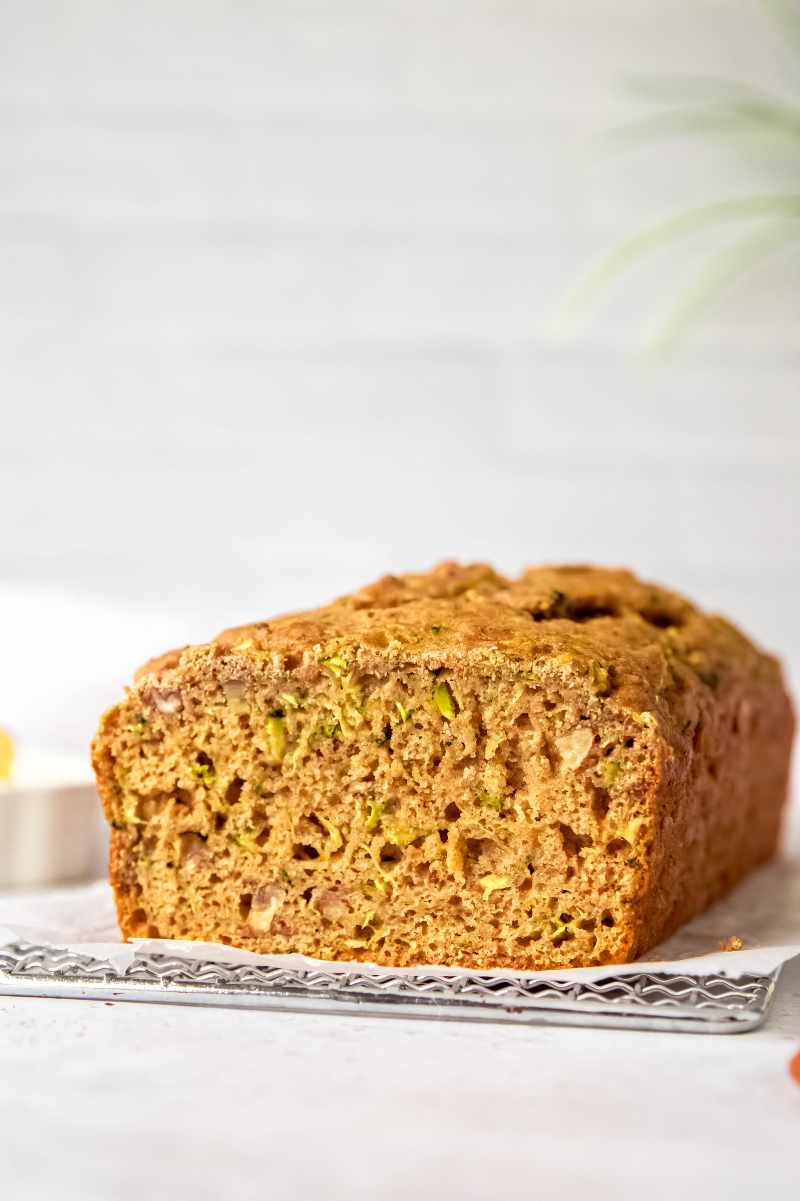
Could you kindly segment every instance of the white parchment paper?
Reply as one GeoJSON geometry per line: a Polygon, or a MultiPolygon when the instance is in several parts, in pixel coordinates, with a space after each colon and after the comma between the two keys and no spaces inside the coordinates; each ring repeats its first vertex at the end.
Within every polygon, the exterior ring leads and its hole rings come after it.
{"type": "MultiPolygon", "coordinates": [[[[728,897],[634,964],[533,973],[544,978],[589,980],[650,970],[672,974],[723,974],[735,977],[747,972],[768,972],[800,953],[800,857],[783,858],[753,874],[728,897]],[[742,950],[721,951],[721,944],[734,937],[742,940],[742,950]]],[[[261,956],[219,944],[168,940],[141,940],[123,945],[116,927],[111,891],[105,881],[82,887],[0,897],[0,947],[13,942],[32,942],[68,949],[110,961],[119,972],[130,966],[138,950],[211,961],[314,967],[319,962],[299,955],[261,956]]],[[[461,974],[475,974],[469,970],[432,964],[436,969],[461,974]]],[[[505,968],[485,974],[506,978],[520,975],[505,968]]],[[[370,965],[360,962],[337,965],[363,970],[370,965]]],[[[393,973],[419,973],[418,968],[392,969],[393,973]]]]}

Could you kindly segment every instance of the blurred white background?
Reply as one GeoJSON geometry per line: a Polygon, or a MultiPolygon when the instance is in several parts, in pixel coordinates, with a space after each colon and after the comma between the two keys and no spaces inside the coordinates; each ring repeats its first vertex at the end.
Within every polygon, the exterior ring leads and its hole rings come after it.
{"type": "Polygon", "coordinates": [[[661,214],[723,197],[796,189],[798,164],[766,164],[758,147],[681,136],[610,154],[599,136],[642,112],[625,80],[666,75],[727,76],[800,100],[800,51],[759,0],[572,0],[446,0],[234,3],[175,0],[122,5],[9,2],[0,13],[0,510],[2,514],[0,719],[27,739],[83,753],[100,709],[113,702],[136,663],[168,645],[204,638],[222,626],[321,601],[385,571],[424,567],[443,557],[490,559],[507,571],[537,560],[625,563],[729,614],[800,669],[797,526],[800,497],[798,256],[786,252],[733,287],[677,357],[663,366],[637,357],[642,326],[668,309],[704,254],[721,243],[707,231],[667,249],[620,282],[572,342],[555,342],[547,331],[564,293],[599,255],[661,214]]]}

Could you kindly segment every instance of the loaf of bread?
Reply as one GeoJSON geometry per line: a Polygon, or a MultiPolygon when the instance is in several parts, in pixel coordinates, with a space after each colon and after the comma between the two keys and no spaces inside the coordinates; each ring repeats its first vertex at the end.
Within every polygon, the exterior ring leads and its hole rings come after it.
{"type": "Polygon", "coordinates": [[[210,643],[171,652],[141,668],[125,700],[104,715],[94,746],[94,766],[111,833],[110,872],[122,935],[208,940],[268,953],[299,952],[318,958],[524,969],[561,968],[630,961],[698,913],[774,852],[786,790],[793,718],[778,665],[721,617],[705,615],[684,599],[622,571],[576,566],[534,568],[509,581],[485,566],[443,564],[427,574],[389,577],[323,608],[227,631],[210,643]]]}

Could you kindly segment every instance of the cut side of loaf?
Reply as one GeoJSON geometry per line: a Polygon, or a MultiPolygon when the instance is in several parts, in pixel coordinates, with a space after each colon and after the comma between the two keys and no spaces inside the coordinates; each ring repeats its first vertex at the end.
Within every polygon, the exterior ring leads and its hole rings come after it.
{"type": "Polygon", "coordinates": [[[270,953],[299,952],[322,959],[537,969],[630,961],[708,905],[775,850],[786,789],[793,719],[778,665],[721,618],[704,615],[684,599],[624,572],[588,567],[536,568],[510,582],[488,567],[445,564],[426,574],[390,577],[318,610],[231,630],[207,644],[170,653],[142,667],[124,701],[104,715],[93,749],[98,785],[111,830],[110,872],[123,936],[207,940],[270,953]]]}

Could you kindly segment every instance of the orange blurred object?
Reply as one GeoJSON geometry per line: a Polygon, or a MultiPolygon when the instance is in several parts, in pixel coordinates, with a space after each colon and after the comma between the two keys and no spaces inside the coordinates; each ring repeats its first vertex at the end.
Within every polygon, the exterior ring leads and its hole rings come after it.
{"type": "Polygon", "coordinates": [[[800,1051],[798,1051],[789,1062],[789,1072],[793,1080],[800,1086],[800,1051]]]}

